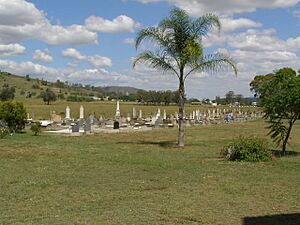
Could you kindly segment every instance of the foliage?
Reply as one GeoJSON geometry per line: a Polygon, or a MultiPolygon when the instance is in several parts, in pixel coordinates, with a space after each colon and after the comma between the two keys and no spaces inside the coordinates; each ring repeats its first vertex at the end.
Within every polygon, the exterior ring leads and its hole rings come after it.
{"type": "Polygon", "coordinates": [[[178,100],[179,104],[179,123],[178,146],[183,147],[184,145],[184,136],[183,117],[185,98],[185,80],[192,74],[196,72],[206,72],[217,71],[224,67],[225,65],[231,67],[236,73],[236,66],[230,58],[229,56],[219,53],[205,56],[203,46],[201,43],[202,38],[208,34],[214,27],[220,30],[221,25],[218,17],[212,14],[205,15],[196,19],[190,18],[188,14],[183,10],[176,8],[171,11],[169,16],[161,21],[157,27],[149,27],[141,30],[138,34],[136,40],[136,48],[138,48],[144,40],[148,40],[152,42],[156,48],[155,51],[145,51],[139,54],[135,59],[133,64],[134,68],[138,63],[143,62],[152,67],[166,72],[170,72],[177,76],[179,83],[179,96],[178,100]]]}
{"type": "Polygon", "coordinates": [[[7,87],[3,88],[0,92],[0,100],[3,101],[13,100],[15,96],[15,88],[13,87],[7,87]]]}
{"type": "Polygon", "coordinates": [[[30,128],[30,129],[34,134],[36,136],[39,134],[37,133],[41,133],[41,127],[40,123],[33,123],[30,128]]]}
{"type": "Polygon", "coordinates": [[[245,161],[254,162],[267,161],[271,160],[271,154],[269,150],[265,140],[254,137],[246,137],[240,136],[240,137],[236,139],[230,144],[226,146],[221,150],[221,154],[225,159],[233,161],[245,161]]]}
{"type": "Polygon", "coordinates": [[[90,97],[81,96],[73,95],[69,95],[71,96],[67,96],[67,101],[74,102],[90,102],[95,101],[90,97]]]}
{"type": "Polygon", "coordinates": [[[286,148],[292,128],[297,119],[300,118],[300,76],[297,76],[295,71],[290,68],[282,68],[274,73],[273,75],[269,74],[264,77],[262,76],[255,77],[255,79],[250,84],[252,89],[255,93],[259,94],[261,100],[261,104],[264,108],[265,118],[269,124],[268,128],[270,130],[269,134],[274,141],[278,146],[282,144],[282,151],[285,152],[286,148]]]}
{"type": "Polygon", "coordinates": [[[56,96],[55,94],[51,89],[47,88],[46,91],[44,91],[40,93],[40,97],[42,97],[44,102],[48,104],[46,105],[50,105],[51,100],[52,101],[56,101],[56,96]]]}
{"type": "Polygon", "coordinates": [[[7,125],[5,121],[1,120],[0,121],[0,139],[2,139],[9,134],[9,130],[7,125]]]}
{"type": "Polygon", "coordinates": [[[25,107],[24,109],[23,103],[19,102],[7,101],[9,102],[0,102],[0,120],[4,120],[7,125],[11,133],[12,132],[18,132],[25,128],[26,112],[25,107]]]}

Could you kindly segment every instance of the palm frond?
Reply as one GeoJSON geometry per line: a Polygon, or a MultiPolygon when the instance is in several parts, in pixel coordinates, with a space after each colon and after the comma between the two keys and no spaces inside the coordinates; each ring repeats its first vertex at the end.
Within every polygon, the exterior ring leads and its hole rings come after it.
{"type": "Polygon", "coordinates": [[[174,67],[173,67],[169,58],[165,55],[154,54],[154,53],[150,51],[146,51],[142,53],[141,53],[134,59],[133,63],[133,67],[136,67],[137,64],[142,62],[145,63],[149,63],[151,67],[157,69],[161,69],[164,71],[173,71],[178,77],[178,74],[174,67]]]}
{"type": "Polygon", "coordinates": [[[143,40],[148,39],[149,41],[156,42],[159,46],[163,46],[166,47],[169,43],[170,41],[168,40],[169,36],[163,32],[160,28],[154,27],[148,27],[150,28],[143,29],[138,33],[135,42],[135,44],[136,50],[143,40]]]}
{"type": "Polygon", "coordinates": [[[185,79],[192,73],[197,71],[202,72],[209,72],[213,71],[215,72],[223,70],[229,67],[230,68],[234,71],[235,75],[237,75],[237,68],[235,63],[228,55],[220,53],[216,53],[216,54],[206,56],[201,60],[196,63],[190,64],[191,70],[186,74],[185,79]]]}
{"type": "Polygon", "coordinates": [[[216,15],[212,14],[207,14],[205,15],[200,17],[193,22],[192,27],[194,33],[200,36],[206,36],[210,30],[214,27],[216,27],[219,32],[221,28],[221,24],[219,19],[216,15]]]}

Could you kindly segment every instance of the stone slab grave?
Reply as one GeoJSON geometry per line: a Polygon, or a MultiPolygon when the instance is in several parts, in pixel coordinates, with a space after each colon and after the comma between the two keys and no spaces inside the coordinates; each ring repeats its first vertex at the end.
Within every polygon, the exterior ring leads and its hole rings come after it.
{"type": "Polygon", "coordinates": [[[79,133],[79,127],[80,127],[78,123],[74,123],[76,124],[72,125],[72,133],[79,133]]]}

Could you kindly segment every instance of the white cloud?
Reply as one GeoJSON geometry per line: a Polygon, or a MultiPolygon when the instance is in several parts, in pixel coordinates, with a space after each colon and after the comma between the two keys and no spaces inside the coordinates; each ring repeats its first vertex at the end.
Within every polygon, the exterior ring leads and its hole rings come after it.
{"type": "Polygon", "coordinates": [[[62,55],[67,58],[75,59],[76,60],[85,60],[86,58],[86,56],[82,55],[80,52],[73,48],[69,48],[67,49],[66,49],[62,51],[62,55]]]}
{"type": "Polygon", "coordinates": [[[112,65],[112,62],[110,58],[101,56],[100,55],[96,55],[94,56],[89,56],[87,57],[87,61],[93,66],[96,68],[109,67],[113,66],[112,65]]]}
{"type": "Polygon", "coordinates": [[[127,32],[133,32],[136,27],[137,27],[137,23],[131,18],[125,15],[120,15],[111,21],[100,17],[92,16],[88,17],[85,21],[85,26],[90,30],[96,32],[110,33],[127,32]]]}
{"type": "Polygon", "coordinates": [[[98,38],[97,33],[87,30],[83,25],[73,25],[66,27],[58,25],[52,25],[43,12],[37,9],[35,5],[24,0],[0,0],[0,43],[4,44],[15,43],[27,39],[36,39],[44,42],[50,45],[73,44],[96,44],[98,38]]]}
{"type": "Polygon", "coordinates": [[[16,44],[1,45],[0,43],[0,57],[13,56],[23,54],[25,53],[25,49],[27,49],[25,47],[19,44],[18,44],[14,43],[16,44]]]}
{"type": "Polygon", "coordinates": [[[18,63],[13,61],[5,60],[0,60],[0,67],[2,71],[6,71],[15,74],[23,75],[27,74],[32,75],[38,77],[48,78],[53,80],[54,76],[56,78],[62,74],[62,72],[57,69],[45,66],[31,62],[30,61],[18,63]]]}
{"type": "Polygon", "coordinates": [[[112,62],[110,58],[98,55],[90,56],[84,55],[82,54],[77,50],[73,48],[69,48],[62,51],[62,55],[67,58],[69,58],[74,60],[76,60],[69,65],[73,67],[79,64],[76,61],[78,61],[82,60],[86,61],[92,65],[93,67],[98,68],[106,67],[110,67],[112,66],[112,62]]]}
{"type": "Polygon", "coordinates": [[[222,31],[225,32],[230,32],[240,29],[257,28],[262,26],[262,24],[251,20],[246,18],[242,18],[234,19],[230,17],[223,17],[219,20],[221,20],[222,27],[222,31]]]}
{"type": "Polygon", "coordinates": [[[134,45],[135,43],[135,42],[134,38],[127,38],[123,40],[123,43],[130,45],[134,45]]]}
{"type": "Polygon", "coordinates": [[[46,63],[52,63],[53,61],[53,57],[49,54],[49,50],[47,49],[43,50],[36,50],[33,54],[33,60],[38,61],[40,61],[46,63]]]}
{"type": "MultiPolygon", "coordinates": [[[[191,14],[191,15],[198,16],[205,13],[210,12],[214,12],[222,14],[231,15],[235,13],[252,12],[259,8],[270,8],[268,9],[277,8],[285,8],[295,6],[300,0],[257,0],[253,1],[247,0],[228,0],[224,1],[216,0],[184,0],[186,1],[180,0],[161,0],[159,1],[164,1],[174,5],[185,10],[191,14]]],[[[143,3],[147,3],[158,2],[159,0],[134,0],[143,3]]]]}

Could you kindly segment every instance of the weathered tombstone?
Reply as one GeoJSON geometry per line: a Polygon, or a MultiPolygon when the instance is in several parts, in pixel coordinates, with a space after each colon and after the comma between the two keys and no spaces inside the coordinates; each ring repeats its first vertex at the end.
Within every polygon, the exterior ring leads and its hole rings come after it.
{"type": "Polygon", "coordinates": [[[142,119],[143,115],[142,117],[142,110],[140,108],[139,113],[139,119],[142,119]]]}
{"type": "Polygon", "coordinates": [[[113,129],[119,129],[120,127],[120,123],[118,121],[114,121],[113,125],[113,129]]]}
{"type": "Polygon", "coordinates": [[[73,125],[72,126],[72,133],[78,133],[79,131],[79,124],[77,123],[73,125]]]}
{"type": "Polygon", "coordinates": [[[87,119],[84,125],[84,132],[91,132],[91,123],[90,119],[87,119]]]}
{"type": "Polygon", "coordinates": [[[84,108],[81,104],[80,109],[79,119],[84,119],[84,108]]]}
{"type": "Polygon", "coordinates": [[[160,125],[162,120],[160,116],[156,119],[154,126],[156,127],[154,128],[159,128],[160,125]]]}
{"type": "Polygon", "coordinates": [[[94,114],[90,114],[89,117],[90,124],[93,125],[94,124],[94,120],[95,120],[94,114]]]}
{"type": "Polygon", "coordinates": [[[65,118],[66,120],[70,120],[71,119],[70,112],[70,108],[68,105],[66,108],[66,114],[65,112],[66,117],[65,118]]]}

